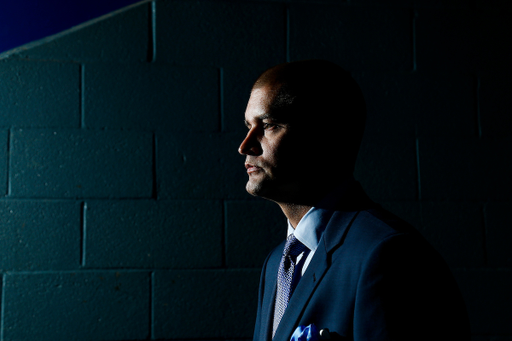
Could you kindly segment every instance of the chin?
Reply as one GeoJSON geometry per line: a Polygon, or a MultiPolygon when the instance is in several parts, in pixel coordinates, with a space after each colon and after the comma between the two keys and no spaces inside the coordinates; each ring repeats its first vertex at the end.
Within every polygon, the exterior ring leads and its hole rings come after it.
{"type": "Polygon", "coordinates": [[[268,181],[260,181],[262,180],[257,181],[254,179],[249,179],[249,180],[246,185],[246,190],[250,195],[264,198],[268,198],[268,196],[272,191],[268,183],[268,181]]]}
{"type": "Polygon", "coordinates": [[[282,194],[275,186],[271,186],[267,183],[254,183],[248,182],[246,186],[246,190],[250,195],[268,200],[275,202],[282,202],[282,194]]]}
{"type": "Polygon", "coordinates": [[[246,190],[250,195],[255,196],[260,196],[261,190],[262,192],[261,185],[258,183],[254,183],[250,180],[249,180],[246,185],[246,190]]]}

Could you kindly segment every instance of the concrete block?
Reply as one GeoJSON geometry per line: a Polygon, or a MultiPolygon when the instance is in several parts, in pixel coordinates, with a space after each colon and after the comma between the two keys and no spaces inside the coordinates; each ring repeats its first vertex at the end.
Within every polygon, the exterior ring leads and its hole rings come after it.
{"type": "Polygon", "coordinates": [[[17,130],[12,132],[10,172],[10,182],[11,194],[16,197],[47,198],[63,197],[67,198],[128,197],[150,197],[152,193],[152,134],[136,132],[69,130],[60,131],[52,130],[17,130]]]}
{"type": "Polygon", "coordinates": [[[80,120],[80,95],[79,91],[80,81],[80,72],[78,64],[70,63],[23,61],[8,59],[0,61],[0,119],[0,126],[5,127],[78,127],[80,120]]]}
{"type": "Polygon", "coordinates": [[[238,148],[243,136],[233,134],[177,133],[175,134],[158,134],[157,170],[158,192],[161,198],[188,199],[213,199],[246,198],[250,197],[245,190],[245,185],[247,181],[247,176],[244,164],[245,158],[238,153],[238,148]]]}
{"type": "Polygon", "coordinates": [[[220,202],[212,201],[148,201],[144,200],[130,201],[88,201],[86,211],[85,254],[85,266],[95,268],[187,268],[218,267],[222,266],[223,238],[222,206],[220,202]]]}
{"type": "Polygon", "coordinates": [[[404,9],[373,8],[314,4],[291,4],[290,9],[290,44],[289,52],[291,60],[312,59],[319,58],[333,61],[350,71],[357,70],[363,71],[376,70],[412,70],[412,15],[411,11],[404,9]]]}
{"type": "Polygon", "coordinates": [[[92,271],[83,272],[37,273],[9,273],[4,275],[3,328],[3,340],[124,340],[145,339],[149,337],[150,278],[149,273],[121,271],[92,271]]]}
{"type": "MultiPolygon", "coordinates": [[[[380,6],[384,7],[388,6],[407,7],[412,8],[417,0],[387,0],[386,2],[382,2],[377,0],[348,0],[346,1],[350,3],[350,5],[362,5],[369,6],[367,5],[376,6],[380,6]]],[[[329,1],[335,3],[339,3],[339,1],[329,1]]],[[[318,0],[320,1],[318,2],[326,2],[324,1],[318,0]]]]}
{"type": "Polygon", "coordinates": [[[512,299],[510,295],[510,288],[512,285],[512,271],[509,269],[483,269],[459,270],[454,272],[468,309],[471,327],[473,334],[502,335],[510,335],[512,332],[512,327],[510,323],[512,319],[512,299]]]}
{"type": "Polygon", "coordinates": [[[467,10],[467,9],[475,7],[479,0],[434,0],[430,1],[426,0],[413,0],[413,4],[418,8],[425,8],[448,9],[462,9],[467,10]]]}
{"type": "Polygon", "coordinates": [[[426,238],[443,257],[451,268],[460,267],[476,267],[483,266],[485,258],[484,252],[483,227],[483,217],[481,205],[473,203],[429,202],[423,202],[421,205],[422,225],[420,231],[426,238]]]}
{"type": "Polygon", "coordinates": [[[257,268],[262,266],[265,259],[269,252],[286,238],[287,228],[287,220],[277,204],[263,199],[258,200],[236,201],[230,201],[226,202],[226,224],[227,228],[226,241],[226,263],[228,267],[253,267],[257,268]]]}
{"type": "Polygon", "coordinates": [[[356,164],[355,177],[362,185],[367,194],[374,200],[379,201],[386,201],[415,200],[417,197],[417,173],[416,162],[415,139],[411,136],[394,136],[384,140],[365,134],[356,164]]]}
{"type": "Polygon", "coordinates": [[[84,119],[86,127],[99,128],[159,130],[215,131],[219,129],[220,118],[219,109],[219,71],[215,68],[174,67],[170,65],[154,63],[120,64],[107,63],[93,63],[85,65],[84,79],[85,89],[84,119]]]}
{"type": "Polygon", "coordinates": [[[512,41],[512,24],[509,19],[509,12],[498,9],[482,9],[476,10],[458,8],[454,9],[419,9],[416,24],[417,70],[423,69],[441,71],[450,70],[448,71],[458,70],[468,72],[498,72],[502,74],[511,74],[509,62],[512,58],[512,51],[506,42],[512,41]]]}
{"type": "Polygon", "coordinates": [[[141,2],[106,15],[77,26],[58,34],[41,40],[34,44],[29,44],[17,49],[14,55],[25,58],[49,60],[84,61],[108,60],[119,61],[147,61],[150,40],[149,28],[150,24],[149,15],[150,2],[141,2]]]}
{"type": "Polygon", "coordinates": [[[153,335],[154,339],[169,338],[175,339],[206,338],[250,338],[253,332],[256,315],[259,275],[259,270],[195,270],[191,271],[156,271],[154,275],[153,308],[153,335]]]}
{"type": "Polygon", "coordinates": [[[498,136],[512,136],[512,82],[510,77],[501,77],[483,76],[481,80],[479,97],[481,128],[482,136],[492,138],[498,136]]]}
{"type": "Polygon", "coordinates": [[[457,9],[421,9],[417,11],[416,25],[416,39],[417,65],[419,70],[446,70],[473,71],[478,69],[478,55],[479,43],[475,40],[476,36],[474,26],[477,26],[476,18],[472,11],[457,9]]]}
{"type": "Polygon", "coordinates": [[[509,1],[503,0],[476,0],[474,3],[477,8],[482,8],[487,9],[492,8],[502,10],[510,10],[512,9],[512,5],[509,1]]]}
{"type": "Polygon", "coordinates": [[[75,202],[1,200],[0,205],[0,215],[2,219],[2,228],[0,232],[0,267],[1,271],[24,270],[56,270],[77,269],[80,264],[81,230],[80,219],[80,204],[75,202]]]}
{"type": "Polygon", "coordinates": [[[416,201],[383,201],[378,203],[385,209],[394,214],[403,220],[407,222],[413,226],[419,231],[422,225],[421,216],[421,207],[420,202],[416,201]]]}
{"type": "Polygon", "coordinates": [[[366,100],[368,113],[366,131],[370,135],[377,135],[384,139],[390,136],[413,134],[421,135],[472,136],[477,135],[477,116],[475,104],[476,80],[467,74],[424,72],[417,72],[410,74],[384,73],[354,73],[354,77],[360,85],[366,100]]]}
{"type": "Polygon", "coordinates": [[[386,201],[380,203],[383,207],[414,226],[441,255],[451,268],[464,267],[475,267],[484,265],[485,256],[484,251],[482,207],[478,204],[472,203],[438,202],[386,201]]]}
{"type": "Polygon", "coordinates": [[[243,65],[253,68],[277,64],[285,60],[286,15],[284,5],[277,3],[222,2],[200,1],[158,1],[157,6],[156,35],[157,39],[157,61],[170,61],[182,64],[226,66],[243,65]]]}
{"type": "Polygon", "coordinates": [[[8,173],[8,165],[9,155],[8,146],[9,132],[5,130],[0,130],[0,196],[6,196],[8,189],[7,190],[8,185],[7,183],[8,173]]]}
{"type": "Polygon", "coordinates": [[[512,208],[512,202],[492,202],[486,204],[485,209],[486,239],[487,258],[489,266],[502,267],[508,267],[512,266],[512,251],[510,247],[510,242],[512,239],[512,218],[510,215],[512,208]]]}
{"type": "Polygon", "coordinates": [[[510,335],[499,335],[495,336],[491,336],[490,339],[489,337],[490,341],[512,341],[512,336],[510,335]]]}
{"type": "Polygon", "coordinates": [[[503,157],[503,151],[512,148],[512,140],[482,140],[463,138],[456,139],[444,138],[419,139],[419,151],[421,186],[421,195],[424,200],[477,200],[481,201],[490,200],[512,200],[510,189],[512,185],[512,180],[509,176],[512,172],[512,160],[503,157]]]}

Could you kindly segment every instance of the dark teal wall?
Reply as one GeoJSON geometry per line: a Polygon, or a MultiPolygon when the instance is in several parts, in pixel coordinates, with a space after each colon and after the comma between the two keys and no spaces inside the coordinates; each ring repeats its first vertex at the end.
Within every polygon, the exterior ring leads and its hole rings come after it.
{"type": "Polygon", "coordinates": [[[184,1],[145,1],[52,38],[3,53],[0,58],[0,265],[2,280],[1,340],[116,340],[251,339],[260,267],[267,252],[285,236],[286,221],[275,204],[249,197],[243,188],[247,177],[237,148],[246,130],[242,120],[252,81],[266,68],[290,59],[325,58],[338,63],[354,74],[366,96],[369,113],[368,124],[355,175],[372,198],[416,226],[447,260],[458,280],[469,310],[475,341],[512,340],[512,254],[510,247],[512,220],[512,163],[509,155],[512,148],[511,13],[506,4],[469,1],[432,2],[428,1],[184,1]]]}

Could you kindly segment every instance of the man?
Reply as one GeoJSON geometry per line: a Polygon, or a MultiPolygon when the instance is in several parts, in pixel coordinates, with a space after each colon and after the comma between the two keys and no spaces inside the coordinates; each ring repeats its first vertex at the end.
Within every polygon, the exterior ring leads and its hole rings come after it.
{"type": "Polygon", "coordinates": [[[254,341],[288,341],[297,327],[314,325],[319,329],[329,329],[331,338],[355,340],[469,340],[469,326],[462,298],[448,268],[441,258],[411,226],[385,211],[366,196],[352,174],[365,123],[366,109],[361,91],[349,74],[338,66],[327,61],[311,60],[281,64],[265,71],[254,84],[245,114],[248,132],[239,149],[246,158],[245,164],[249,178],[246,187],[250,194],[276,202],[288,219],[288,238],[267,256],[262,270],[254,341]]]}

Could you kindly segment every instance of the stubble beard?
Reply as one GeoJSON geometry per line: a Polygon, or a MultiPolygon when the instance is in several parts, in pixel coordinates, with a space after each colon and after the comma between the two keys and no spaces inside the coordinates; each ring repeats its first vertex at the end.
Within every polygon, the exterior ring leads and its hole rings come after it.
{"type": "Polygon", "coordinates": [[[272,201],[277,203],[293,201],[292,199],[294,196],[292,193],[294,192],[295,186],[289,183],[283,183],[265,173],[266,174],[258,174],[258,178],[252,178],[250,177],[246,185],[246,190],[250,195],[272,201]]]}
{"type": "Polygon", "coordinates": [[[292,177],[289,175],[284,182],[281,177],[276,178],[271,176],[262,170],[263,174],[250,175],[246,186],[246,190],[250,195],[272,201],[281,204],[298,204],[313,205],[319,198],[319,193],[322,194],[323,185],[319,182],[320,177],[312,178],[306,178],[303,173],[301,177],[292,177]]]}
{"type": "Polygon", "coordinates": [[[275,201],[279,196],[279,181],[277,181],[262,168],[258,174],[250,175],[248,181],[246,185],[246,190],[250,195],[263,198],[268,200],[275,201]]]}
{"type": "MultiPolygon", "coordinates": [[[[250,195],[260,197],[264,197],[265,189],[265,182],[268,182],[268,179],[265,179],[266,175],[262,175],[262,179],[255,179],[255,176],[248,175],[250,176],[246,185],[246,190],[250,195]]],[[[261,177],[259,174],[258,177],[261,177]]]]}

